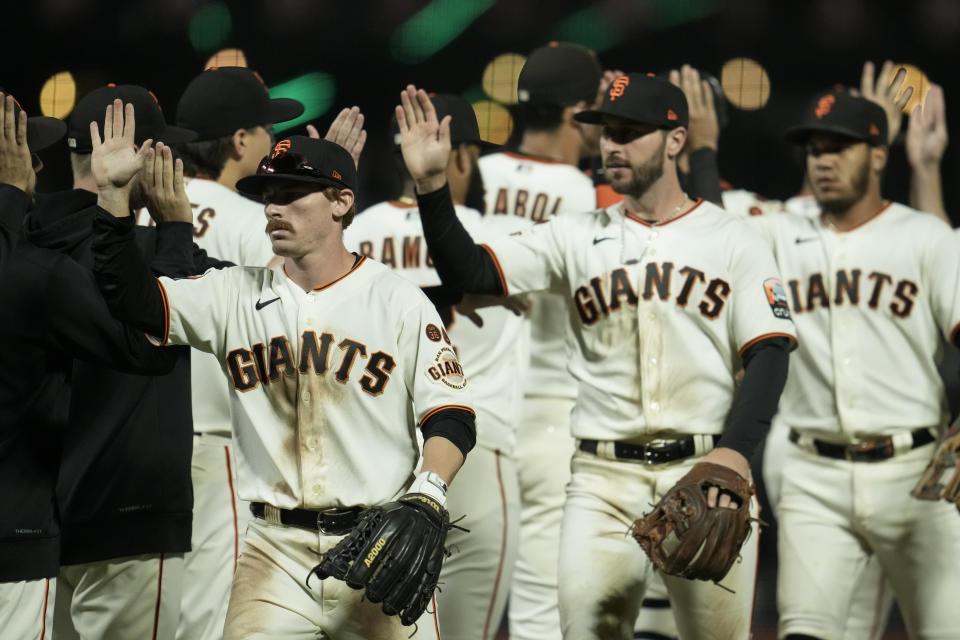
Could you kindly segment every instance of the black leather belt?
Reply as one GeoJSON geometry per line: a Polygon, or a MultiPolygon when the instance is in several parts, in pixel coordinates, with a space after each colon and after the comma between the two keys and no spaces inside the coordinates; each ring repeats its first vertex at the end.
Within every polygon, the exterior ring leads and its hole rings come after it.
{"type": "MultiPolygon", "coordinates": [[[[857,462],[872,462],[885,460],[894,456],[896,452],[892,437],[886,436],[866,440],[856,444],[837,444],[813,438],[813,445],[819,455],[826,457],[857,462]]],[[[911,431],[912,442],[911,450],[935,441],[935,437],[929,429],[922,428],[911,431]]],[[[801,437],[801,433],[791,428],[789,435],[790,442],[797,444],[801,437]]]]}
{"type": "MultiPolygon", "coordinates": [[[[303,509],[278,509],[281,524],[297,527],[313,531],[318,531],[327,535],[341,535],[350,531],[357,523],[360,514],[364,509],[360,507],[352,507],[348,508],[334,508],[321,511],[315,511],[303,509]]],[[[259,502],[250,503],[251,512],[256,518],[265,519],[266,504],[259,502]]]]}
{"type": "MultiPolygon", "coordinates": [[[[614,454],[616,458],[642,461],[648,464],[659,464],[679,460],[696,454],[696,444],[693,436],[684,436],[646,445],[620,442],[614,442],[614,454]]],[[[596,455],[598,450],[599,442],[595,440],[584,439],[580,441],[579,449],[584,452],[596,455]]],[[[712,435],[714,445],[719,439],[720,435],[712,435]]]]}

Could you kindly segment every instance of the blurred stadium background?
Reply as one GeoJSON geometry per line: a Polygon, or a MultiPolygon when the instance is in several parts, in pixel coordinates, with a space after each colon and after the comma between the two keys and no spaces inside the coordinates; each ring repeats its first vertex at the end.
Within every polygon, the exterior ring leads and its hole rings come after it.
{"type": "MultiPolygon", "coordinates": [[[[595,50],[605,68],[659,73],[689,63],[718,77],[727,93],[729,122],[722,135],[719,158],[722,176],[731,184],[777,198],[790,197],[800,186],[800,168],[780,135],[812,93],[838,83],[858,85],[863,62],[890,59],[907,66],[915,95],[908,109],[921,100],[930,81],[944,85],[949,121],[958,122],[955,64],[960,41],[960,1],[944,0],[880,3],[869,0],[598,0],[594,2],[504,0],[247,0],[240,2],[197,0],[142,1],[36,0],[5,4],[1,29],[5,61],[0,80],[30,113],[67,117],[78,96],[107,82],[139,84],[153,90],[171,122],[182,88],[206,66],[240,64],[259,70],[274,95],[294,97],[307,104],[307,114],[277,131],[302,132],[305,122],[315,122],[322,132],[340,107],[357,104],[367,116],[368,145],[361,163],[361,206],[392,196],[397,183],[389,154],[388,121],[401,88],[411,82],[432,91],[461,93],[474,104],[485,136],[496,142],[510,142],[516,75],[531,49],[553,40],[578,42],[595,50]]],[[[759,577],[757,604],[757,637],[774,637],[775,591],[769,561],[759,577]]],[[[66,145],[45,151],[41,191],[70,186],[66,145]]],[[[886,174],[886,197],[907,201],[908,171],[901,136],[886,174]]],[[[958,154],[948,150],[943,167],[945,196],[948,212],[960,205],[958,154]]],[[[774,529],[763,534],[763,551],[770,561],[774,529]]]]}

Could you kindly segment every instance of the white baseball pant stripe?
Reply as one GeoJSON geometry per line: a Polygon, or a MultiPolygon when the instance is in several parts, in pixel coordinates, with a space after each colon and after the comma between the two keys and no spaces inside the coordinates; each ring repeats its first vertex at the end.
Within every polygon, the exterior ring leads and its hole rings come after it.
{"type": "Polygon", "coordinates": [[[0,583],[0,630],[5,638],[21,640],[50,640],[52,635],[54,603],[51,597],[56,587],[56,579],[41,579],[7,583],[0,583]]]}

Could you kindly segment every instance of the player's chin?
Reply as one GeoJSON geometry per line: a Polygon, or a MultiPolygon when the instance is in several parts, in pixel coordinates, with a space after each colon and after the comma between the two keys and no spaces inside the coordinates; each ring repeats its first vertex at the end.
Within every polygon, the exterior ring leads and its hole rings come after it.
{"type": "Polygon", "coordinates": [[[276,238],[271,238],[271,244],[273,252],[275,255],[283,257],[295,257],[299,255],[295,243],[289,239],[284,238],[280,239],[276,238]]]}

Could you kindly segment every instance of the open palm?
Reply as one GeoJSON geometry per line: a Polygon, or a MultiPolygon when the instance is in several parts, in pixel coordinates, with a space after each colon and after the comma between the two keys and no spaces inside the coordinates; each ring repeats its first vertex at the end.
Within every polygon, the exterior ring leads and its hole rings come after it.
{"type": "Polygon", "coordinates": [[[444,178],[451,150],[450,131],[450,116],[446,116],[442,121],[438,121],[433,104],[425,91],[416,89],[413,85],[409,85],[401,94],[401,105],[396,106],[396,115],[401,136],[401,150],[407,168],[415,182],[421,183],[434,179],[444,178]]]}
{"type": "Polygon", "coordinates": [[[106,107],[103,139],[99,133],[99,127],[96,121],[90,123],[92,145],[91,166],[92,173],[99,189],[123,189],[131,187],[133,179],[143,167],[145,153],[152,141],[146,141],[138,151],[134,143],[135,121],[134,108],[132,104],[123,105],[119,98],[106,107]]]}

